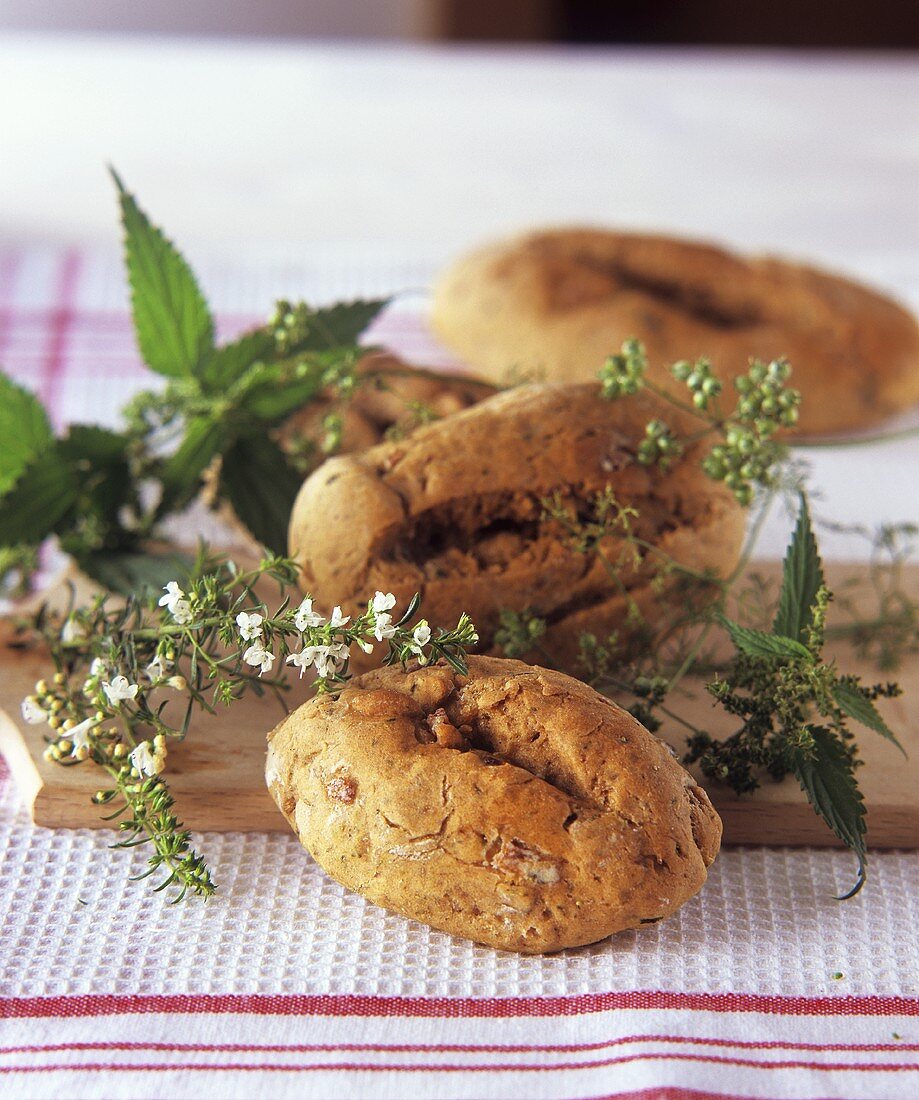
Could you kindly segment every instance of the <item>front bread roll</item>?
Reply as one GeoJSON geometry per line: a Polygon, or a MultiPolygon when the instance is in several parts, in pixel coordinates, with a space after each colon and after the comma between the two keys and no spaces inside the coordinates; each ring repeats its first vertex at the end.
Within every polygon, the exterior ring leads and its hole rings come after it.
{"type": "Polygon", "coordinates": [[[394,666],[369,673],[350,683],[337,698],[322,694],[299,708],[270,734],[266,777],[274,799],[307,850],[333,878],[377,904],[450,933],[501,949],[540,954],[580,945],[669,916],[700,889],[720,846],[721,823],[706,795],[663,744],[621,708],[582,683],[563,674],[507,660],[472,657],[465,677],[443,664],[408,672],[394,666]]]}
{"type": "Polygon", "coordinates": [[[649,420],[663,415],[676,433],[686,438],[700,422],[665,409],[648,394],[612,403],[600,397],[598,384],[532,385],[502,393],[460,413],[416,430],[409,438],[329,460],[306,480],[295,502],[290,525],[290,551],[302,568],[301,584],[322,607],[341,605],[354,615],[377,590],[395,593],[402,608],[416,591],[421,593],[423,613],[433,625],[450,627],[464,610],[474,619],[484,650],[493,647],[502,608],[544,617],[548,628],[540,643],[553,666],[578,672],[581,634],[587,630],[603,640],[616,630],[623,653],[634,639],[671,627],[689,595],[680,590],[681,578],[667,572],[672,560],[701,573],[726,576],[737,562],[743,533],[743,512],[723,485],[710,481],[699,468],[703,444],[695,443],[665,472],[638,464],[635,454],[649,420]],[[580,553],[563,524],[545,515],[545,500],[555,494],[568,515],[588,522],[596,517],[596,496],[610,486],[619,505],[633,509],[631,532],[654,550],[625,544],[621,526],[599,544],[604,556],[580,553]]]}
{"type": "Polygon", "coordinates": [[[440,277],[434,292],[432,323],[439,335],[475,369],[499,379],[510,369],[539,372],[548,379],[571,380],[594,378],[601,365],[628,337],[640,338],[648,350],[650,375],[674,389],[668,367],[675,361],[707,355],[725,379],[746,371],[749,358],[788,358],[793,368],[792,384],[803,392],[798,430],[807,435],[870,427],[919,401],[919,324],[910,313],[883,295],[827,272],[769,257],[743,257],[706,244],[672,238],[587,229],[563,229],[538,232],[482,248],[461,258],[440,277]]]}

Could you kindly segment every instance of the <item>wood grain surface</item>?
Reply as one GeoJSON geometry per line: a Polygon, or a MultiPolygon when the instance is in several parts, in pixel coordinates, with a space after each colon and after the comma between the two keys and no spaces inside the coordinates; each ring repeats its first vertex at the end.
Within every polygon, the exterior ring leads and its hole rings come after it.
{"type": "MultiPolygon", "coordinates": [[[[262,778],[266,735],[284,715],[278,700],[250,698],[215,717],[197,716],[185,742],[169,747],[169,778],[180,815],[190,828],[200,831],[286,831],[288,827],[269,797],[262,778]]],[[[66,769],[43,760],[46,728],[26,725],[20,717],[19,702],[49,669],[39,654],[0,650],[0,750],[6,757],[22,797],[37,825],[61,828],[107,828],[90,799],[103,777],[90,763],[66,769]]],[[[894,746],[868,730],[857,730],[865,764],[858,774],[868,808],[870,846],[919,848],[919,654],[912,654],[895,674],[905,690],[901,698],[880,703],[883,713],[908,752],[906,761],[894,746]]],[[[703,782],[724,821],[726,844],[801,845],[836,845],[835,839],[811,810],[794,780],[775,783],[767,778],[755,795],[738,797],[720,783],[703,782]]],[[[699,680],[688,680],[672,701],[672,707],[718,735],[731,732],[730,719],[714,709],[699,680]]],[[[836,566],[828,569],[831,587],[857,601],[866,590],[865,566],[836,566]]],[[[869,680],[892,678],[862,665],[847,646],[828,647],[844,672],[862,673],[869,680]]],[[[678,727],[661,731],[679,752],[685,748],[684,738],[678,727]]],[[[906,570],[906,588],[919,595],[919,566],[906,570]]],[[[778,564],[758,564],[754,570],[774,583],[778,575],[778,564]]],[[[297,684],[291,692],[290,707],[309,697],[307,687],[297,684]]]]}

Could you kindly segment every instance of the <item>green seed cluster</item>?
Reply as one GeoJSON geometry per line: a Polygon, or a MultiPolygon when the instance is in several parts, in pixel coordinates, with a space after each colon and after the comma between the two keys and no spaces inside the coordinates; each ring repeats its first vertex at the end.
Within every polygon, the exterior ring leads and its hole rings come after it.
{"type": "Polygon", "coordinates": [[[647,424],[645,430],[645,437],[638,446],[637,457],[640,464],[648,466],[658,464],[662,469],[666,469],[669,465],[682,451],[682,446],[664,422],[658,419],[654,419],[647,424]]]}
{"type": "Polygon", "coordinates": [[[293,305],[285,300],[279,300],[276,304],[275,310],[268,323],[268,327],[274,337],[276,353],[281,356],[287,355],[291,348],[303,342],[309,333],[312,311],[303,303],[293,305]]]}
{"type": "Polygon", "coordinates": [[[722,393],[722,383],[713,373],[710,361],[703,357],[695,361],[683,360],[676,363],[671,367],[671,372],[674,378],[685,383],[691,394],[693,405],[700,410],[707,410],[711,401],[717,398],[722,393]]]}
{"type": "Polygon", "coordinates": [[[801,398],[800,391],[785,387],[791,373],[791,366],[785,359],[778,359],[766,364],[754,359],[748,373],[735,379],[735,386],[740,396],[734,417],[752,423],[760,437],[768,437],[780,429],[794,427],[798,418],[798,408],[801,398]]]}
{"type": "Polygon", "coordinates": [[[724,482],[741,505],[747,506],[753,501],[756,485],[771,485],[776,465],[784,456],[784,448],[773,438],[780,428],[793,426],[797,419],[800,396],[798,391],[786,388],[785,383],[790,375],[790,366],[783,360],[776,360],[767,365],[754,360],[748,373],[737,378],[734,383],[740,397],[734,413],[724,430],[724,443],[714,446],[703,462],[703,468],[710,478],[724,482]]]}
{"type": "Polygon", "coordinates": [[[609,357],[599,372],[603,396],[611,400],[636,394],[643,386],[647,360],[643,344],[635,339],[629,339],[622,344],[620,353],[609,357]]]}

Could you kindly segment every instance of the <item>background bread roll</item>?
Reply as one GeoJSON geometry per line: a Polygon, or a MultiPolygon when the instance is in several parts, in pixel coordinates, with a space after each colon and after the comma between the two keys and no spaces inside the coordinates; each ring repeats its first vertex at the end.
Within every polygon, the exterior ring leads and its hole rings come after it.
{"type": "Polygon", "coordinates": [[[499,380],[510,368],[542,372],[548,380],[593,379],[606,357],[618,351],[624,338],[639,337],[648,349],[650,370],[658,381],[677,388],[667,370],[675,360],[707,356],[726,380],[746,369],[748,359],[787,357],[793,366],[792,384],[804,393],[798,430],[808,435],[867,428],[919,401],[919,326],[911,313],[879,293],[829,273],[774,258],[746,258],[709,245],[676,239],[589,229],[562,229],[540,232],[486,246],[461,258],[443,273],[434,288],[432,324],[439,336],[473,368],[499,380]]]}
{"type": "MultiPolygon", "coordinates": [[[[501,609],[529,610],[548,621],[543,658],[562,669],[578,671],[580,634],[590,630],[602,639],[615,629],[625,650],[648,628],[654,633],[669,628],[690,597],[677,578],[661,573],[671,559],[697,571],[725,576],[736,563],[743,535],[743,512],[723,485],[707,478],[698,466],[704,445],[696,441],[666,472],[638,464],[635,455],[648,421],[662,414],[661,404],[646,393],[617,403],[602,399],[597,384],[555,384],[523,386],[485,400],[468,410],[416,430],[409,438],[328,460],[306,480],[295,502],[290,527],[290,551],[302,567],[302,584],[322,608],[341,604],[354,614],[376,590],[393,591],[402,607],[417,590],[423,597],[423,613],[434,625],[451,626],[463,610],[471,614],[485,650],[493,646],[501,609]],[[544,515],[544,500],[555,492],[568,513],[588,522],[595,517],[595,496],[610,486],[619,504],[634,509],[633,533],[655,550],[626,546],[621,528],[605,536],[600,545],[612,567],[594,554],[579,553],[563,525],[544,515]],[[629,613],[637,608],[646,619],[642,625],[629,613]]],[[[687,436],[700,422],[668,410],[666,418],[678,435],[687,436]]]]}

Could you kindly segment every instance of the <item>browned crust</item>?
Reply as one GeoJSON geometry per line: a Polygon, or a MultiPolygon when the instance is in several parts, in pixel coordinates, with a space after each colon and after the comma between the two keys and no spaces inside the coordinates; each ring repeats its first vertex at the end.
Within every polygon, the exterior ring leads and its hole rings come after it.
{"type": "Polygon", "coordinates": [[[268,780],[272,795],[303,844],[331,877],[380,905],[438,928],[494,947],[527,953],[549,952],[588,943],[669,916],[700,889],[720,846],[721,822],[705,795],[662,742],[652,736],[629,714],[582,683],[560,673],[496,658],[471,658],[468,678],[440,665],[407,673],[398,668],[379,669],[351,683],[337,699],[322,695],[301,707],[269,736],[268,780]]]}
{"type": "Polygon", "coordinates": [[[811,434],[846,431],[873,425],[919,401],[919,323],[906,309],[867,287],[823,271],[771,257],[747,258],[704,243],[591,229],[543,231],[478,249],[450,266],[436,283],[431,320],[438,334],[472,366],[490,377],[501,377],[510,367],[541,371],[549,379],[574,380],[594,377],[601,364],[627,337],[639,337],[648,349],[651,374],[662,384],[674,385],[667,368],[674,360],[707,355],[726,375],[744,371],[749,357],[788,357],[794,368],[793,382],[804,392],[799,431],[811,434]]]}
{"type": "MultiPolygon", "coordinates": [[[[544,644],[558,668],[577,670],[579,633],[587,628],[602,637],[614,630],[625,631],[630,601],[634,601],[654,626],[673,618],[673,602],[657,592],[662,562],[669,558],[700,572],[725,576],[737,562],[743,530],[743,512],[725,489],[706,478],[699,468],[700,444],[693,445],[666,473],[640,465],[634,457],[648,420],[663,413],[660,403],[645,394],[616,404],[601,399],[597,385],[542,384],[510,390],[457,415],[417,430],[408,440],[329,460],[306,481],[294,505],[290,529],[291,552],[303,568],[302,584],[321,605],[341,604],[354,613],[377,590],[394,592],[403,606],[416,591],[422,594],[424,615],[433,623],[447,626],[465,610],[477,625],[484,650],[492,646],[501,608],[533,611],[550,623],[544,644]],[[619,536],[609,536],[601,543],[615,576],[597,555],[579,554],[559,524],[543,517],[543,499],[557,491],[568,509],[585,511],[596,494],[610,485],[620,503],[636,509],[635,532],[657,549],[632,558],[619,536]]],[[[667,415],[676,432],[686,435],[698,421],[667,415]]]]}

